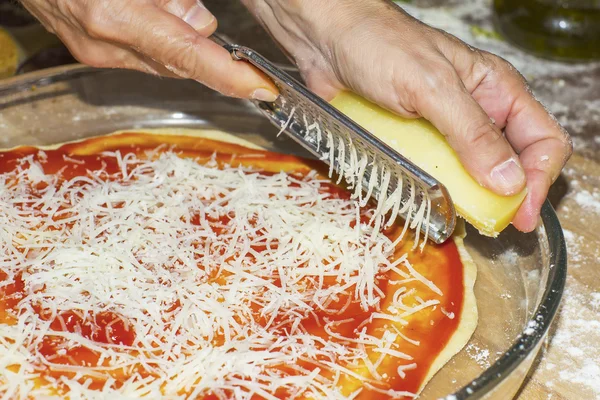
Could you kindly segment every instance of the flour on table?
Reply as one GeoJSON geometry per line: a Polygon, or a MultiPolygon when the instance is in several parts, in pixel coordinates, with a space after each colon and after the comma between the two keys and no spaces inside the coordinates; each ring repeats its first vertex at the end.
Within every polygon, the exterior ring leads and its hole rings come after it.
{"type": "Polygon", "coordinates": [[[568,266],[571,272],[568,276],[561,309],[549,341],[549,348],[561,349],[557,352],[548,352],[536,372],[537,381],[545,382],[548,387],[560,385],[582,388],[589,399],[600,399],[600,327],[600,292],[598,287],[587,287],[578,281],[582,274],[593,274],[600,255],[600,242],[588,232],[590,218],[599,218],[600,210],[600,177],[592,175],[589,170],[569,167],[563,171],[569,183],[567,192],[562,199],[558,210],[564,223],[575,226],[571,229],[562,229],[567,246],[568,266]],[[562,354],[561,360],[553,356],[562,354]]]}
{"type": "Polygon", "coordinates": [[[490,352],[489,350],[478,345],[474,343],[470,343],[465,349],[470,358],[476,362],[480,366],[485,369],[489,368],[491,364],[490,361],[490,352]]]}
{"type": "Polygon", "coordinates": [[[445,7],[432,7],[428,8],[416,6],[412,4],[398,3],[404,10],[416,18],[427,24],[446,31],[452,34],[470,45],[490,52],[505,58],[518,70],[528,78],[542,76],[550,76],[563,73],[576,73],[588,69],[588,65],[562,63],[538,58],[515,47],[508,42],[479,33],[473,27],[482,28],[493,33],[495,29],[491,22],[492,6],[491,1],[483,0],[475,0],[445,7]]]}
{"type": "Polygon", "coordinates": [[[574,268],[579,267],[582,260],[581,249],[583,245],[583,238],[571,231],[563,228],[563,234],[567,243],[569,267],[574,268]]]}
{"type": "Polygon", "coordinates": [[[595,292],[588,294],[582,294],[581,288],[577,288],[578,283],[571,278],[567,284],[563,300],[563,304],[558,319],[555,333],[550,340],[549,346],[561,349],[562,357],[561,361],[555,360],[547,353],[538,370],[541,379],[551,376],[547,386],[557,385],[560,381],[562,384],[579,385],[588,394],[590,399],[600,399],[600,346],[600,321],[597,313],[600,306],[600,292],[595,292]],[[591,304],[595,311],[590,310],[585,307],[586,304],[591,304]],[[565,359],[571,361],[566,364],[565,359]]]}
{"type": "MultiPolygon", "coordinates": [[[[568,220],[579,223],[581,227],[586,227],[589,223],[589,218],[600,218],[600,178],[595,176],[585,174],[585,171],[580,171],[569,167],[564,169],[564,174],[568,178],[569,186],[568,190],[561,201],[558,211],[564,221],[568,220]]],[[[590,267],[595,264],[597,259],[600,258],[600,243],[593,241],[587,240],[580,234],[570,229],[562,229],[567,245],[568,264],[569,268],[574,269],[584,266],[590,267]],[[589,254],[585,258],[584,254],[589,254]]],[[[600,315],[596,317],[600,319],[600,315]]]]}
{"type": "Polygon", "coordinates": [[[582,190],[576,193],[574,197],[577,204],[589,211],[595,212],[596,213],[600,213],[600,193],[597,189],[592,192],[586,190],[582,190]]]}
{"type": "Polygon", "coordinates": [[[600,292],[595,292],[590,294],[591,299],[590,304],[591,307],[597,311],[600,311],[600,292]]]}

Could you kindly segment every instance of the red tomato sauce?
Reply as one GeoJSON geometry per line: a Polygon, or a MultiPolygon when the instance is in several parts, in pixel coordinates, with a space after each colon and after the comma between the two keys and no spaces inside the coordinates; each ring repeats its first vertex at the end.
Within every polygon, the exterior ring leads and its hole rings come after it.
{"type": "MultiPolygon", "coordinates": [[[[99,155],[101,151],[120,151],[122,155],[132,152],[142,155],[162,142],[172,144],[175,151],[181,151],[182,155],[197,157],[200,162],[211,157],[214,152],[224,149],[217,157],[218,162],[233,164],[255,165],[259,168],[267,166],[265,173],[272,173],[280,169],[291,170],[301,175],[314,168],[316,164],[290,156],[247,149],[243,147],[211,141],[194,139],[169,136],[152,137],[141,134],[130,133],[106,138],[95,138],[79,143],[65,145],[55,150],[47,150],[42,153],[34,147],[23,147],[0,153],[0,173],[13,171],[23,157],[31,155],[42,164],[46,174],[60,173],[64,181],[85,174],[89,170],[103,169],[111,175],[119,171],[114,157],[99,155]],[[245,157],[236,159],[232,154],[245,153],[245,157]]],[[[418,392],[432,364],[456,331],[460,320],[464,294],[463,267],[456,245],[451,240],[441,245],[428,243],[424,252],[411,251],[412,242],[405,240],[396,253],[409,252],[409,260],[415,269],[436,284],[444,294],[439,303],[425,318],[410,319],[408,325],[402,328],[402,333],[420,342],[419,346],[404,341],[400,350],[415,358],[409,362],[389,357],[389,361],[379,369],[388,375],[380,388],[418,392]],[[406,371],[406,377],[402,378],[396,373],[399,364],[417,363],[417,367],[406,371]],[[453,312],[453,319],[447,316],[453,312]]],[[[51,330],[76,333],[91,341],[107,344],[135,345],[136,334],[131,326],[124,318],[113,312],[105,312],[95,315],[82,315],[79,311],[65,310],[54,317],[51,323],[51,330]]],[[[365,324],[374,310],[363,310],[357,301],[348,303],[348,296],[342,296],[325,311],[317,308],[303,320],[302,324],[309,334],[330,338],[323,327],[326,321],[348,321],[336,326],[336,333],[349,337],[365,324]]],[[[85,347],[68,347],[62,336],[45,336],[38,348],[39,352],[54,363],[76,365],[99,365],[99,354],[85,347]]],[[[17,274],[11,283],[0,287],[0,323],[15,323],[20,301],[27,295],[21,275],[17,274]]],[[[379,275],[375,284],[385,293],[392,293],[393,281],[401,279],[393,272],[379,275]]],[[[350,198],[351,192],[332,183],[323,183],[320,189],[338,198],[350,198]]],[[[368,326],[369,334],[378,335],[390,321],[376,320],[368,326]]],[[[365,389],[359,397],[367,399],[388,398],[385,394],[365,389]]],[[[225,216],[216,221],[210,221],[217,233],[228,225],[229,218],[225,216]]],[[[401,222],[384,233],[391,238],[398,234],[402,227],[401,222]]],[[[42,320],[49,321],[48,313],[33,305],[42,320]]],[[[283,331],[286,321],[276,320],[271,323],[283,331]]],[[[8,274],[0,269],[0,283],[8,280],[8,274]]],[[[190,222],[199,224],[199,215],[191,215],[190,222]]],[[[46,375],[57,376],[62,373],[45,369],[46,375]]],[[[367,210],[363,210],[362,221],[368,222],[367,210]]],[[[117,379],[126,380],[127,374],[117,373],[117,379]]],[[[176,312],[179,306],[176,302],[168,311],[176,312]]],[[[261,251],[266,245],[255,245],[254,250],[261,251]]],[[[103,382],[98,381],[92,385],[101,388],[103,382]]],[[[305,368],[313,369],[314,365],[303,363],[305,368]]],[[[414,282],[414,287],[419,288],[420,283],[414,282]]],[[[275,393],[284,398],[286,393],[275,393]]],[[[217,398],[207,394],[206,399],[217,398]]]]}

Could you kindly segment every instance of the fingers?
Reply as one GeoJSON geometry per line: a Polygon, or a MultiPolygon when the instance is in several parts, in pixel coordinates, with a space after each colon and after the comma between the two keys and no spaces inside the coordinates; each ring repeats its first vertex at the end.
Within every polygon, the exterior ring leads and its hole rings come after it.
{"type": "Polygon", "coordinates": [[[516,151],[520,152],[535,142],[549,138],[553,138],[563,143],[565,152],[569,152],[570,143],[566,132],[541,104],[536,100],[523,77],[508,63],[498,57],[485,53],[487,67],[481,68],[483,76],[479,78],[477,84],[472,91],[473,96],[487,113],[494,118],[497,126],[504,128],[507,138],[516,151]]]}
{"type": "Polygon", "coordinates": [[[551,185],[558,177],[566,162],[572,153],[572,144],[566,132],[531,94],[521,86],[521,90],[515,93],[516,99],[507,117],[505,130],[507,137],[515,149],[520,152],[520,156],[526,172],[528,182],[529,194],[512,223],[520,230],[527,232],[534,230],[537,225],[539,213],[551,185]]]}
{"type": "Polygon", "coordinates": [[[520,155],[526,173],[527,179],[528,194],[525,200],[521,206],[513,221],[513,225],[518,229],[525,232],[533,231],[536,228],[541,208],[547,196],[550,187],[559,175],[560,171],[564,165],[565,149],[563,144],[553,138],[547,138],[539,141],[523,150],[520,155]]]}
{"type": "Polygon", "coordinates": [[[551,185],[557,178],[572,152],[572,145],[567,133],[532,94],[522,76],[507,63],[499,58],[488,55],[494,68],[489,71],[478,87],[474,90],[473,95],[486,110],[497,119],[497,124],[505,128],[506,137],[512,146],[519,154],[527,179],[528,195],[512,223],[519,229],[528,232],[534,230],[538,222],[539,213],[551,185]]]}
{"type": "Polygon", "coordinates": [[[556,157],[551,159],[550,171],[554,181],[572,152],[572,146],[568,134],[555,119],[532,94],[523,78],[514,70],[503,70],[498,72],[498,79],[505,88],[501,91],[506,92],[507,104],[506,121],[503,121],[507,138],[518,152],[522,152],[537,143],[548,141],[553,142],[553,147],[557,146],[560,150],[556,157]]]}
{"type": "Polygon", "coordinates": [[[64,21],[57,21],[55,24],[58,35],[74,57],[80,62],[84,64],[99,68],[119,68],[136,70],[147,73],[171,77],[176,77],[176,76],[154,61],[143,56],[127,47],[107,42],[92,39],[83,32],[70,30],[64,21]]]}
{"type": "MultiPolygon", "coordinates": [[[[520,153],[521,160],[524,165],[528,182],[529,194],[512,223],[521,231],[530,232],[537,226],[539,213],[551,186],[558,177],[566,162],[572,153],[572,144],[567,134],[533,97],[527,93],[522,95],[529,99],[522,101],[528,104],[515,115],[509,114],[506,124],[506,134],[513,145],[520,153]]],[[[519,111],[518,106],[514,108],[519,111]]],[[[518,100],[515,104],[519,104],[518,100]]]]}
{"type": "Polygon", "coordinates": [[[528,194],[513,220],[513,225],[521,231],[529,232],[535,229],[539,221],[540,210],[547,196],[550,187],[557,178],[572,152],[572,146],[567,134],[541,104],[535,99],[522,76],[510,64],[496,56],[481,51],[450,51],[446,45],[443,52],[452,62],[461,78],[477,103],[481,106],[485,113],[494,119],[496,127],[505,129],[506,139],[519,155],[519,159],[524,169],[528,194]]]}
{"type": "MultiPolygon", "coordinates": [[[[132,43],[136,45],[136,50],[163,65],[172,72],[182,77],[196,80],[228,96],[247,98],[254,98],[267,101],[273,101],[276,97],[277,90],[271,81],[258,71],[245,62],[234,61],[225,49],[200,35],[189,25],[175,16],[155,7],[144,7],[143,10],[133,9],[129,11],[131,20],[128,27],[120,32],[114,39],[122,43],[132,43]]],[[[192,9],[191,14],[197,13],[192,9]]]]}
{"type": "Polygon", "coordinates": [[[513,219],[512,224],[519,230],[523,232],[531,232],[537,227],[539,219],[541,208],[547,196],[549,186],[547,176],[543,171],[531,170],[527,170],[527,183],[528,193],[517,213],[513,219]]]}
{"type": "Polygon", "coordinates": [[[121,54],[121,60],[108,58],[103,62],[98,59],[100,54],[111,55],[105,52],[95,52],[82,48],[78,58],[91,65],[111,67],[123,67],[148,71],[147,65],[153,71],[169,76],[173,75],[196,80],[226,95],[244,98],[252,98],[268,101],[274,101],[278,94],[276,87],[266,76],[246,62],[234,61],[227,50],[206,38],[215,31],[217,23],[215,17],[199,2],[191,0],[155,0],[151,3],[144,1],[120,2],[115,4],[109,1],[77,3],[73,6],[73,13],[82,30],[94,43],[104,43],[128,50],[127,55],[121,54]]]}
{"type": "Polygon", "coordinates": [[[414,101],[417,111],[436,126],[446,136],[448,141],[469,173],[482,185],[501,195],[509,195],[517,193],[525,187],[525,173],[517,155],[499,129],[466,89],[457,74],[451,67],[439,67],[429,74],[423,73],[426,78],[424,87],[420,87],[414,101]]]}

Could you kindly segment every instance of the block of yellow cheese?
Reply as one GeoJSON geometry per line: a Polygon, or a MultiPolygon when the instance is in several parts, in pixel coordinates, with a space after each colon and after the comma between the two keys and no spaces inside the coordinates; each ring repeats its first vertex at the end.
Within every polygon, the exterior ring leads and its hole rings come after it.
{"type": "Polygon", "coordinates": [[[447,187],[458,214],[464,218],[483,234],[495,237],[510,223],[526,195],[526,189],[514,196],[500,196],[480,185],[465,169],[443,135],[430,123],[424,119],[407,119],[396,115],[350,92],[343,92],[332,100],[331,104],[354,121],[442,183],[447,187]]]}

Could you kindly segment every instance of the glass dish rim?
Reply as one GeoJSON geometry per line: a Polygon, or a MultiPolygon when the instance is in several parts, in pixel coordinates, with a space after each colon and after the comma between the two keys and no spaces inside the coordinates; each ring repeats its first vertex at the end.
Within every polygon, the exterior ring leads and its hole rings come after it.
{"type": "MultiPolygon", "coordinates": [[[[566,244],[561,226],[557,216],[550,202],[546,200],[541,209],[541,220],[544,228],[538,228],[538,233],[546,236],[549,250],[548,264],[548,278],[540,302],[528,324],[509,348],[489,367],[469,383],[454,393],[445,396],[445,400],[473,400],[482,398],[497,387],[534,352],[537,347],[545,337],[551,324],[557,313],[565,286],[567,274],[567,263],[566,244]]],[[[6,79],[0,83],[0,97],[24,91],[30,91],[34,89],[69,80],[101,73],[115,72],[115,69],[100,69],[78,64],[71,64],[32,72],[6,79]]],[[[284,66],[287,72],[298,72],[294,67],[284,66]]]]}

